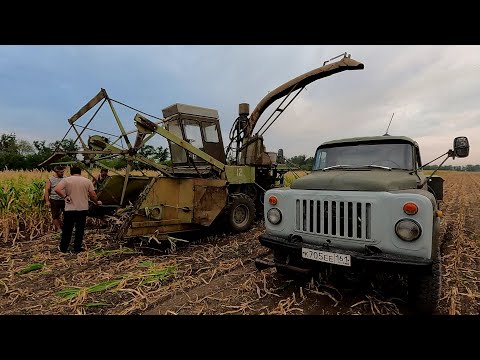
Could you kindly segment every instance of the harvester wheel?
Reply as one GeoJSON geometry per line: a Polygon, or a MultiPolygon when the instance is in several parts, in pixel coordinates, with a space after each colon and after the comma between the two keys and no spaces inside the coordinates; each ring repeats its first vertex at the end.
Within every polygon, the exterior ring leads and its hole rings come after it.
{"type": "Polygon", "coordinates": [[[255,208],[254,201],[247,195],[239,193],[235,194],[231,194],[227,208],[225,209],[226,221],[230,230],[237,233],[246,231],[250,229],[252,224],[255,217],[255,208]]]}

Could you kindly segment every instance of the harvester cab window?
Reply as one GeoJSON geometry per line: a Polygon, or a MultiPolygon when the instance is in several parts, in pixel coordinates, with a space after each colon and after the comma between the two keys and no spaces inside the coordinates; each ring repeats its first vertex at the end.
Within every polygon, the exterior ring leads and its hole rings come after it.
{"type": "MultiPolygon", "coordinates": [[[[187,162],[187,159],[185,150],[181,147],[169,141],[170,145],[172,160],[173,163],[183,163],[187,162]]],[[[168,127],[167,128],[170,132],[179,137],[183,139],[183,136],[182,131],[179,125],[177,120],[173,120],[168,123],[168,127]]]]}
{"type": "Polygon", "coordinates": [[[216,124],[214,123],[203,123],[204,137],[206,142],[214,143],[218,143],[219,141],[218,133],[216,124]]]}
{"type": "MultiPolygon", "coordinates": [[[[200,128],[200,124],[195,120],[184,120],[185,140],[195,147],[203,151],[204,151],[203,141],[200,128]]],[[[202,159],[197,157],[195,154],[191,154],[193,161],[203,161],[202,159]]]]}
{"type": "Polygon", "coordinates": [[[203,142],[200,127],[198,122],[194,120],[185,120],[184,122],[185,136],[187,141],[192,145],[199,149],[203,150],[203,142]]]}

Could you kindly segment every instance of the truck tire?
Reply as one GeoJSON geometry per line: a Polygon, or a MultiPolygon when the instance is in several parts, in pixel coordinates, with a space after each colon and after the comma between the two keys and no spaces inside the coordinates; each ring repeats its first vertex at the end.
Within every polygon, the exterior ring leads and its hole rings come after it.
{"type": "Polygon", "coordinates": [[[410,303],[412,304],[416,311],[422,314],[432,314],[436,312],[439,303],[441,288],[441,263],[440,259],[436,259],[429,270],[410,273],[408,277],[408,294],[410,303]]]}
{"type": "Polygon", "coordinates": [[[253,200],[248,196],[244,194],[240,193],[230,195],[229,203],[225,210],[226,223],[230,231],[238,233],[246,231],[250,229],[254,220],[255,216],[255,205],[253,200]]]}

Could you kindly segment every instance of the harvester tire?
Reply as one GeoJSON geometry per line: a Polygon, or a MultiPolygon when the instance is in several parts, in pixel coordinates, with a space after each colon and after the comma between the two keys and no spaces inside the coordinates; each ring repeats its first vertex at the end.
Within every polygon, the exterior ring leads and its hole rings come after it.
{"type": "Polygon", "coordinates": [[[229,198],[229,203],[225,211],[226,223],[230,231],[238,233],[248,231],[251,227],[255,217],[255,205],[253,200],[247,195],[240,193],[231,194],[229,198]]]}

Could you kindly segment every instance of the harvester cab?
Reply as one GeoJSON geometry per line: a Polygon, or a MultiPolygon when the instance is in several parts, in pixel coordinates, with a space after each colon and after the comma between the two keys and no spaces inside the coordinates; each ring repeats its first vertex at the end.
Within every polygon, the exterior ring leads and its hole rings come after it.
{"type": "MultiPolygon", "coordinates": [[[[221,163],[225,164],[226,160],[221,131],[218,112],[216,110],[178,103],[170,106],[162,110],[164,120],[165,128],[173,134],[176,135],[221,163]]],[[[195,175],[205,176],[216,169],[209,162],[193,153],[187,151],[181,146],[169,140],[170,153],[173,166],[173,170],[178,176],[187,175],[195,175]]]]}

